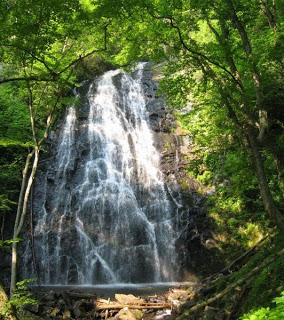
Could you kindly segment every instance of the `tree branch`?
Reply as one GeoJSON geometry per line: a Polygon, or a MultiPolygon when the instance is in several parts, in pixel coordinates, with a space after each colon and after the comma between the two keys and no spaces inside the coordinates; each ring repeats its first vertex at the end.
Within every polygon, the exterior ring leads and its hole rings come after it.
{"type": "Polygon", "coordinates": [[[0,85],[4,83],[19,81],[29,81],[44,82],[49,82],[58,80],[55,78],[44,78],[33,76],[29,76],[31,77],[18,77],[12,78],[0,79],[0,85]]]}
{"type": "Polygon", "coordinates": [[[228,266],[224,268],[218,272],[202,280],[202,283],[205,283],[215,279],[221,274],[223,275],[232,273],[235,266],[239,264],[244,258],[252,254],[260,244],[270,236],[270,234],[267,234],[262,238],[251,248],[236,259],[228,266]]]}
{"type": "MultiPolygon", "coordinates": [[[[68,70],[71,67],[81,61],[94,54],[99,52],[103,52],[107,50],[107,28],[111,23],[112,22],[108,22],[104,27],[104,47],[101,49],[95,49],[85,55],[81,55],[70,63],[60,71],[56,72],[50,68],[49,67],[45,62],[44,60],[37,57],[33,55],[29,52],[28,53],[32,55],[34,59],[42,63],[49,72],[51,76],[50,78],[48,77],[30,76],[1,79],[0,80],[0,85],[4,83],[19,81],[29,81],[44,82],[48,82],[57,81],[58,77],[68,70]]],[[[27,51],[23,49],[24,52],[27,52],[27,51]]]]}
{"type": "Polygon", "coordinates": [[[170,23],[172,27],[173,28],[177,30],[179,38],[181,43],[184,48],[185,49],[195,55],[197,55],[202,58],[226,72],[232,78],[234,82],[238,83],[240,86],[239,82],[233,74],[228,69],[221,65],[217,62],[214,61],[210,58],[203,54],[192,49],[187,45],[183,39],[180,28],[176,25],[174,24],[173,19],[170,19],[170,23]]]}

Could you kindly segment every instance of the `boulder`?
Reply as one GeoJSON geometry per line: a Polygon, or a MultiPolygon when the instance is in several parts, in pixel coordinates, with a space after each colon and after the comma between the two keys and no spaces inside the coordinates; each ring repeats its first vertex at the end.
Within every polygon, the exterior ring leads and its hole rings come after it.
{"type": "Polygon", "coordinates": [[[124,294],[115,294],[115,299],[120,303],[124,305],[127,304],[133,304],[138,303],[145,302],[145,300],[141,298],[139,298],[131,294],[126,295],[124,294]]]}
{"type": "Polygon", "coordinates": [[[127,308],[124,308],[119,311],[114,318],[114,320],[138,320],[142,319],[143,315],[142,311],[132,310],[131,311],[127,308]]]}

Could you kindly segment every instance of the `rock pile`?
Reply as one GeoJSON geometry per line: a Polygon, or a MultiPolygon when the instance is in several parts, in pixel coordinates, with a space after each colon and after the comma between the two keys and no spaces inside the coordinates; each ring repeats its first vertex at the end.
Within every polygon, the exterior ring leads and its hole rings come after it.
{"type": "Polygon", "coordinates": [[[39,303],[35,306],[25,305],[25,318],[31,320],[39,319],[68,320],[77,319],[81,320],[94,319],[132,320],[149,319],[175,319],[175,311],[174,309],[177,304],[174,300],[178,294],[156,295],[147,297],[142,299],[131,294],[116,294],[114,300],[98,298],[95,294],[83,293],[76,291],[65,291],[57,292],[50,290],[46,292],[43,290],[36,290],[35,294],[39,303]]]}

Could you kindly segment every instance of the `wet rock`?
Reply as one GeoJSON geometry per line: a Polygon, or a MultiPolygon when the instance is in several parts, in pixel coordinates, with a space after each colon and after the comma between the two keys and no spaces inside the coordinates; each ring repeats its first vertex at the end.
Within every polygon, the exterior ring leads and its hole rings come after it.
{"type": "Polygon", "coordinates": [[[88,312],[93,311],[94,307],[93,302],[86,300],[80,300],[76,302],[73,308],[73,312],[76,318],[84,317],[87,316],[88,312]]]}
{"type": "Polygon", "coordinates": [[[57,304],[60,309],[63,309],[64,308],[66,303],[64,299],[62,298],[60,298],[57,303],[57,304]]]}
{"type": "Polygon", "coordinates": [[[67,291],[64,291],[61,293],[62,297],[67,305],[70,306],[72,305],[72,303],[70,295],[67,291]]]}
{"type": "Polygon", "coordinates": [[[155,319],[159,319],[168,320],[176,319],[176,315],[171,312],[173,311],[169,310],[161,310],[156,312],[155,319]]]}
{"type": "Polygon", "coordinates": [[[24,305],[24,310],[29,311],[32,313],[36,314],[37,312],[38,314],[39,308],[39,304],[28,304],[24,305]]]}
{"type": "Polygon", "coordinates": [[[56,295],[54,291],[52,290],[50,291],[44,295],[42,299],[48,301],[46,300],[53,301],[54,301],[56,297],[56,295]]]}
{"type": "Polygon", "coordinates": [[[40,317],[31,312],[27,310],[23,310],[25,311],[19,313],[18,315],[19,319],[24,320],[42,320],[42,317],[40,317]]]}

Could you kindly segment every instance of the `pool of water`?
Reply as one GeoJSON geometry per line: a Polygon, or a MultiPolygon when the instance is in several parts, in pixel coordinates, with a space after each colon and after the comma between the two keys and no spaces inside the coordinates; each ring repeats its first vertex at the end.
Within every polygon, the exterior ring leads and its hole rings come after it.
{"type": "Polygon", "coordinates": [[[36,286],[32,286],[32,289],[37,290],[47,291],[52,290],[56,292],[69,291],[74,291],[89,294],[95,294],[100,297],[114,298],[115,294],[132,294],[136,296],[140,296],[159,295],[163,294],[172,288],[188,287],[196,284],[193,282],[160,282],[156,283],[141,283],[137,284],[123,283],[108,284],[88,285],[68,285],[64,286],[60,285],[36,286]]]}

